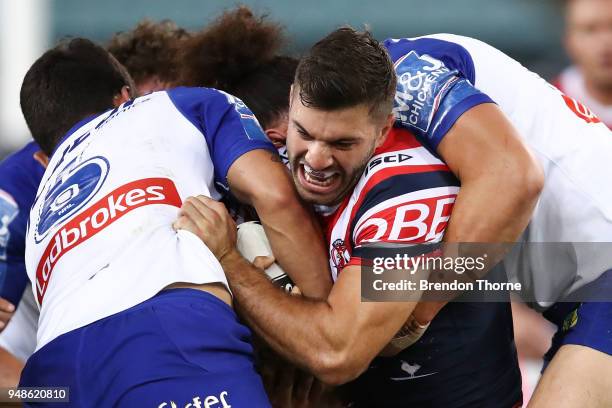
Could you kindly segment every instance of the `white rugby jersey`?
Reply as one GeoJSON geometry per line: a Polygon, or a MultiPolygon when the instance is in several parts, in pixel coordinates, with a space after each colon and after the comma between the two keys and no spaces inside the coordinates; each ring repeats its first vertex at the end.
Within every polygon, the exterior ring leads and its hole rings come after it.
{"type": "Polygon", "coordinates": [[[408,245],[441,242],[459,187],[459,183],[445,163],[425,148],[410,132],[400,128],[394,128],[390,132],[385,142],[375,150],[374,154],[367,164],[363,174],[353,190],[332,213],[324,217],[332,277],[335,282],[343,268],[349,265],[361,265],[369,261],[362,259],[364,247],[368,245],[395,244],[408,245]]]}
{"type": "MultiPolygon", "coordinates": [[[[530,223],[522,239],[528,242],[612,242],[612,164],[612,133],[587,107],[565,95],[534,73],[500,51],[478,40],[450,34],[438,34],[410,39],[389,39],[384,44],[392,57],[398,77],[394,111],[398,124],[420,136],[434,150],[461,114],[480,103],[495,102],[509,118],[538,159],[545,172],[545,186],[530,223]]],[[[524,247],[512,253],[504,262],[510,276],[519,277],[525,288],[533,293],[541,307],[545,307],[594,279],[612,266],[612,251],[602,252],[600,247],[579,245],[572,248],[559,246],[550,252],[524,247]]]]}
{"type": "Polygon", "coordinates": [[[30,215],[26,252],[27,269],[40,310],[37,349],[62,334],[133,306],[153,296],[163,288],[175,282],[203,283],[218,282],[227,283],[220,265],[206,246],[194,235],[186,231],[175,232],[171,226],[185,197],[202,194],[217,199],[227,187],[226,174],[233,162],[244,153],[259,148],[275,151],[252,114],[240,100],[216,90],[201,88],[177,88],[166,92],[158,92],[126,102],[118,108],[76,124],[58,144],[45,173],[30,215]]]}

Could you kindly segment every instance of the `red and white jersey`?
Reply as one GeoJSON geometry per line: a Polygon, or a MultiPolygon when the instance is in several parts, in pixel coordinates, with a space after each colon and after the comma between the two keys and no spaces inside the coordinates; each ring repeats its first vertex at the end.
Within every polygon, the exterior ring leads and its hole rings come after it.
{"type": "Polygon", "coordinates": [[[275,151],[250,112],[238,99],[216,90],[201,88],[177,88],[166,92],[158,92],[129,101],[116,109],[83,121],[74,126],[57,146],[42,180],[30,216],[26,247],[26,266],[40,310],[37,349],[62,334],[124,310],[150,298],[168,285],[177,282],[201,284],[212,282],[227,283],[220,264],[199,238],[187,231],[174,231],[171,226],[185,197],[202,194],[217,199],[227,187],[226,174],[234,160],[250,150],[261,148],[275,151]]]}
{"type": "Polygon", "coordinates": [[[335,211],[325,217],[326,231],[332,275],[334,282],[343,268],[349,265],[361,265],[360,249],[366,244],[382,243],[407,244],[433,243],[441,241],[459,188],[459,183],[444,163],[427,149],[408,131],[400,128],[393,128],[384,144],[379,147],[367,164],[364,172],[351,194],[346,197],[335,211]]]}
{"type": "Polygon", "coordinates": [[[506,258],[505,266],[511,279],[517,278],[542,307],[546,307],[595,279],[612,267],[612,250],[602,251],[600,245],[575,245],[571,243],[591,243],[612,242],[612,190],[609,186],[612,175],[612,133],[589,108],[568,96],[502,52],[479,40],[451,34],[437,34],[414,38],[392,39],[383,42],[392,58],[398,78],[394,110],[397,126],[402,126],[420,137],[429,148],[435,149],[462,114],[480,103],[496,103],[513,124],[544,170],[545,184],[529,225],[520,240],[529,243],[506,258]],[[547,247],[553,251],[541,251],[544,246],[532,243],[566,243],[547,247]]]}
{"type": "Polygon", "coordinates": [[[574,99],[579,101],[589,108],[604,123],[612,130],[612,105],[604,105],[592,97],[588,92],[585,85],[584,78],[576,66],[571,66],[563,70],[554,83],[563,93],[574,99]]]}

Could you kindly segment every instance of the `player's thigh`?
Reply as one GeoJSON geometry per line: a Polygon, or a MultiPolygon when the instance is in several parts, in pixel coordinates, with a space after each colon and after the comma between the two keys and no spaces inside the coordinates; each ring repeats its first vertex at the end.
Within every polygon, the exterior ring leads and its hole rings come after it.
{"type": "Polygon", "coordinates": [[[560,348],[546,369],[529,403],[529,408],[582,408],[586,407],[593,408],[605,408],[612,407],[612,394],[610,390],[610,380],[612,376],[612,356],[588,347],[572,344],[566,344],[560,348]]]}

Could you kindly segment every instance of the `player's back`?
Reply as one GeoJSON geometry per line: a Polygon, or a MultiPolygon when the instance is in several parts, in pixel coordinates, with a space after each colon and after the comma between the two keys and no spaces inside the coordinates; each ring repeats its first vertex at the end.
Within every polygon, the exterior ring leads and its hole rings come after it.
{"type": "MultiPolygon", "coordinates": [[[[214,282],[226,283],[222,269],[213,255],[198,238],[186,231],[175,232],[171,226],[176,217],[183,197],[200,194],[220,198],[214,183],[224,184],[226,171],[235,157],[225,154],[224,141],[216,136],[227,123],[228,111],[237,109],[230,96],[214,90],[179,88],[171,91],[155,93],[125,103],[118,108],[75,125],[62,140],[51,158],[31,214],[27,253],[28,270],[41,310],[37,348],[41,347],[58,335],[126,309],[151,297],[173,282],[205,283],[214,282]]],[[[228,143],[232,137],[224,134],[228,143]]]]}

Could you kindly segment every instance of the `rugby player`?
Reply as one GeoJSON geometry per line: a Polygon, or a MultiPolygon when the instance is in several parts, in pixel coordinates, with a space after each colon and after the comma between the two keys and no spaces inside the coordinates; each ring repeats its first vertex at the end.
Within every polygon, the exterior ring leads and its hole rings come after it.
{"type": "Polygon", "coordinates": [[[219,199],[229,189],[238,198],[256,208],[282,266],[310,297],[325,297],[330,282],[317,226],[299,201],[284,167],[247,107],[234,96],[209,88],[179,88],[129,100],[134,87],[128,73],[107,51],[85,39],[73,39],[48,51],[28,70],[21,91],[21,106],[30,130],[50,160],[31,212],[26,247],[26,264],[40,312],[36,351],[27,362],[21,377],[21,386],[62,385],[70,387],[70,402],[75,406],[162,406],[194,404],[249,406],[269,406],[258,375],[253,370],[249,330],[236,320],[223,272],[208,248],[189,232],[173,232],[171,225],[185,196],[202,193],[219,199]],[[299,246],[304,256],[294,256],[299,246]]]}
{"type": "MultiPolygon", "coordinates": [[[[26,225],[29,213],[48,160],[36,143],[32,141],[0,163],[0,201],[0,216],[9,223],[2,228],[4,233],[0,243],[5,259],[0,260],[0,349],[0,385],[13,386],[17,384],[23,363],[35,350],[38,311],[29,286],[24,260],[26,225]],[[17,306],[17,311],[7,331],[2,333],[13,308],[13,304],[17,306]]],[[[177,69],[176,53],[181,40],[187,37],[188,33],[168,20],[156,23],[145,20],[136,25],[132,30],[115,34],[107,45],[107,49],[123,64],[134,79],[137,95],[141,96],[156,91],[168,88],[172,82],[176,81],[177,69]]]]}
{"type": "MultiPolygon", "coordinates": [[[[611,251],[599,242],[611,242],[610,189],[604,188],[612,175],[608,163],[612,150],[610,134],[598,117],[582,104],[565,95],[503,53],[477,40],[453,35],[434,35],[411,39],[389,40],[384,43],[392,57],[398,77],[398,85],[394,105],[396,125],[414,132],[432,151],[436,151],[460,180],[462,185],[445,238],[450,241],[485,242],[508,242],[518,239],[527,245],[517,246],[504,261],[505,270],[525,287],[531,305],[560,328],[545,359],[549,364],[531,402],[531,406],[612,406],[606,382],[612,372],[609,290],[611,251]],[[446,126],[436,125],[439,118],[447,118],[446,126]],[[522,233],[527,220],[530,226],[522,233]],[[539,202],[531,214],[536,198],[539,202]],[[607,302],[588,302],[592,299],[607,302]]],[[[413,313],[421,324],[430,321],[443,304],[421,303],[413,313]]]]}
{"type": "MultiPolygon", "coordinates": [[[[458,188],[458,182],[445,164],[432,154],[409,132],[393,126],[391,110],[395,89],[395,74],[386,52],[369,34],[343,29],[322,40],[300,64],[291,96],[288,122],[286,96],[293,74],[288,66],[276,81],[279,69],[274,62],[278,49],[264,40],[273,27],[251,17],[246,19],[241,38],[222,35],[228,30],[234,34],[241,29],[228,23],[241,19],[230,14],[192,39],[202,49],[201,62],[191,67],[193,77],[209,77],[246,99],[258,100],[269,128],[279,133],[287,132],[287,146],[295,182],[302,197],[312,203],[331,207],[325,217],[327,245],[335,284],[327,301],[316,302],[282,295],[232,250],[228,242],[215,242],[214,236],[227,233],[214,225],[225,225],[225,213],[208,199],[186,205],[176,226],[197,232],[214,248],[223,247],[218,253],[241,311],[257,333],[287,359],[305,368],[327,383],[342,384],[359,377],[346,389],[348,400],[356,406],[488,406],[511,407],[521,402],[520,382],[512,336],[511,316],[508,303],[458,303],[451,305],[433,323],[420,341],[393,357],[380,357],[371,362],[391,340],[411,314],[415,302],[361,303],[361,251],[363,243],[408,244],[441,240],[458,188]],[[401,212],[411,206],[428,209],[421,228],[409,227],[420,218],[417,212],[401,212]],[[266,51],[246,67],[239,63],[252,49],[266,51]],[[225,60],[237,62],[231,74],[219,69],[225,60]],[[391,164],[379,165],[402,154],[411,159],[391,164]],[[385,231],[378,237],[374,223],[385,223],[385,231]],[[247,50],[232,48],[232,40],[248,45],[247,50]],[[401,220],[406,223],[395,236],[390,233],[401,220]],[[359,51],[359,57],[347,49],[349,44],[359,51]],[[257,302],[246,299],[259,292],[257,302]]],[[[198,50],[185,46],[184,51],[196,57],[198,50]]]]}
{"type": "Polygon", "coordinates": [[[608,162],[612,154],[612,136],[604,124],[583,104],[565,95],[511,58],[490,46],[474,39],[454,35],[439,34],[411,39],[388,40],[384,43],[393,60],[398,78],[398,86],[394,108],[398,124],[420,136],[430,149],[437,151],[462,182],[452,221],[473,218],[474,230],[467,240],[490,242],[496,238],[503,242],[506,230],[494,222],[506,203],[503,173],[489,172],[489,162],[513,162],[514,154],[504,150],[506,141],[500,128],[490,121],[495,111],[506,114],[523,142],[530,147],[544,173],[545,182],[528,227],[519,239],[527,245],[517,245],[503,261],[510,278],[521,282],[532,306],[559,327],[545,360],[550,361],[531,401],[530,406],[604,407],[612,405],[612,398],[605,380],[612,374],[611,303],[588,300],[608,300],[612,264],[611,251],[599,242],[612,242],[612,213],[610,189],[603,188],[612,174],[608,162]],[[466,189],[463,175],[472,170],[491,173],[485,180],[474,180],[475,189],[466,189]],[[435,118],[442,115],[460,119],[450,128],[435,127],[435,118]],[[463,213],[456,211],[460,199],[469,204],[463,213]],[[474,129],[485,129],[480,139],[474,129]]]}
{"type": "Polygon", "coordinates": [[[32,141],[0,163],[0,219],[2,223],[0,239],[0,305],[17,305],[17,310],[9,322],[9,311],[15,311],[14,307],[0,312],[0,387],[13,387],[17,385],[23,362],[34,351],[37,312],[27,277],[24,258],[26,226],[31,206],[44,171],[44,158],[37,144],[32,141]]]}

